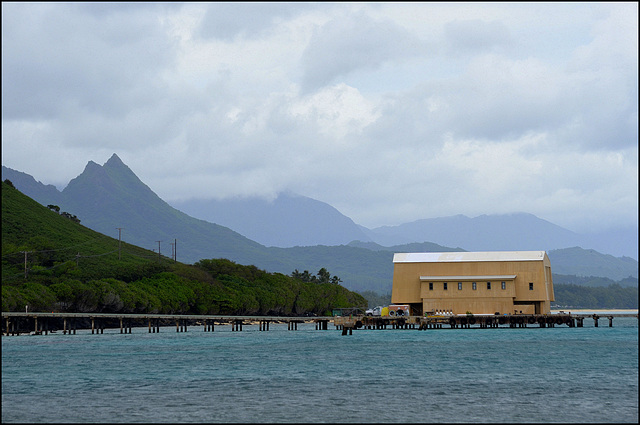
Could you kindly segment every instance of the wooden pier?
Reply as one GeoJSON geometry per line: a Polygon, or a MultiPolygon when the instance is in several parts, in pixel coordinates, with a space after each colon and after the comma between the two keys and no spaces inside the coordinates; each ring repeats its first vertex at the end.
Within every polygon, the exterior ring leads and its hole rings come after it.
{"type": "Polygon", "coordinates": [[[231,331],[243,331],[243,326],[258,325],[260,331],[268,331],[271,323],[287,323],[288,329],[293,331],[298,330],[298,323],[315,322],[317,330],[327,330],[332,317],[297,317],[263,316],[205,315],[132,314],[98,313],[80,313],[2,312],[2,335],[17,335],[21,333],[46,334],[56,331],[71,335],[76,334],[77,329],[91,329],[91,334],[104,334],[104,330],[111,328],[119,329],[121,334],[130,334],[133,327],[147,327],[149,333],[160,333],[160,326],[168,326],[175,324],[176,332],[187,332],[189,327],[202,327],[204,332],[213,332],[216,325],[231,325],[231,331]]]}
{"type": "Polygon", "coordinates": [[[150,334],[160,332],[160,327],[175,324],[176,332],[187,332],[189,326],[202,328],[204,332],[213,332],[216,325],[231,325],[231,331],[243,331],[243,326],[258,325],[260,331],[268,331],[271,323],[287,323],[288,330],[297,331],[299,323],[315,323],[315,330],[328,330],[330,321],[344,335],[351,334],[356,329],[415,329],[422,330],[447,328],[456,329],[473,328],[497,328],[501,327],[524,328],[531,326],[550,328],[563,325],[569,327],[584,327],[584,319],[592,319],[595,327],[599,327],[599,320],[608,320],[608,327],[613,327],[613,318],[624,317],[638,317],[637,313],[576,314],[564,313],[529,315],[525,314],[503,315],[451,315],[403,316],[371,316],[357,315],[330,317],[236,316],[226,315],[173,315],[151,314],[78,313],[2,312],[2,335],[15,335],[27,333],[42,335],[59,331],[64,334],[74,335],[78,329],[91,329],[91,334],[104,334],[105,329],[119,329],[120,334],[131,334],[132,327],[147,327],[150,334]]]}
{"type": "Polygon", "coordinates": [[[392,317],[388,316],[363,316],[335,317],[334,323],[338,329],[343,329],[343,335],[352,334],[354,329],[415,329],[422,330],[447,328],[458,329],[477,327],[478,328],[496,328],[500,327],[525,328],[532,326],[547,328],[564,325],[568,327],[584,327],[584,319],[590,319],[594,320],[594,327],[599,327],[599,320],[608,320],[608,326],[613,328],[613,319],[617,317],[633,317],[638,318],[638,314],[620,313],[590,314],[553,313],[555,314],[537,314],[491,315],[448,315],[444,314],[440,315],[392,317]]]}

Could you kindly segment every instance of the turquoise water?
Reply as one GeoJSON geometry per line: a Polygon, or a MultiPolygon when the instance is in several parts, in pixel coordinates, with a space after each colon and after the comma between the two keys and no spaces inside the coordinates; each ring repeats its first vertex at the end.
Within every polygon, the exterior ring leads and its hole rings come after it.
{"type": "Polygon", "coordinates": [[[232,332],[230,326],[216,326],[215,332],[203,332],[202,327],[190,327],[188,332],[176,332],[174,327],[161,328],[161,332],[149,334],[147,328],[134,328],[131,335],[108,329],[101,336],[80,330],[76,335],[2,336],[2,422],[365,422],[410,423],[425,422],[638,422],[638,321],[634,318],[615,318],[613,329],[603,320],[597,329],[588,318],[584,328],[530,328],[402,330],[357,330],[345,336],[330,326],[330,330],[315,330],[314,324],[298,325],[298,331],[287,331],[287,325],[271,325],[269,331],[261,332],[257,326],[245,326],[241,332],[232,332]]]}

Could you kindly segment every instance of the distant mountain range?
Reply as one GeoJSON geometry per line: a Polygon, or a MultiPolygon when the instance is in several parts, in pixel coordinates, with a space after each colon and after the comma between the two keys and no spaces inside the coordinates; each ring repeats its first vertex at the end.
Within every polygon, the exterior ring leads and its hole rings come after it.
{"type": "Polygon", "coordinates": [[[194,217],[231,228],[250,239],[266,246],[283,247],[348,244],[353,241],[372,242],[384,246],[394,246],[428,241],[444,246],[462,247],[470,251],[549,250],[579,246],[618,256],[627,256],[638,260],[638,228],[627,228],[585,235],[576,233],[527,213],[519,213],[496,215],[483,215],[473,218],[462,215],[419,220],[395,226],[384,226],[371,229],[358,225],[329,204],[306,197],[290,193],[280,193],[277,198],[271,201],[256,197],[215,200],[195,199],[171,202],[172,206],[194,217]]]}
{"type": "Polygon", "coordinates": [[[401,225],[380,227],[368,231],[364,229],[371,239],[382,245],[394,245],[422,241],[429,241],[449,246],[463,246],[466,250],[475,251],[549,250],[578,246],[596,250],[617,256],[626,256],[638,260],[638,227],[620,228],[612,231],[588,234],[578,234],[528,213],[514,213],[498,215],[483,215],[472,218],[463,215],[419,220],[401,225]]]}
{"type": "Polygon", "coordinates": [[[253,200],[213,201],[197,201],[175,204],[179,209],[173,207],[159,197],[147,186],[114,154],[102,167],[91,160],[83,172],[59,192],[54,186],[37,182],[33,176],[2,166],[2,180],[9,179],[20,191],[44,205],[52,204],[78,217],[84,226],[116,238],[121,227],[124,241],[149,249],[161,248],[162,255],[170,257],[174,250],[179,261],[190,263],[206,258],[226,258],[241,264],[251,264],[268,271],[289,274],[296,269],[313,273],[324,267],[333,275],[339,276],[347,289],[360,291],[369,290],[385,293],[390,291],[393,269],[393,252],[488,250],[546,250],[551,260],[553,273],[584,276],[593,275],[617,280],[631,276],[638,278],[638,262],[631,258],[619,258],[571,245],[562,246],[563,240],[573,241],[575,234],[529,214],[517,214],[501,216],[483,216],[472,219],[460,216],[414,222],[392,228],[365,229],[325,203],[293,194],[282,194],[273,202],[253,200]],[[445,236],[456,242],[449,245],[441,244],[437,239],[445,236]],[[434,239],[427,242],[418,240],[428,231],[434,239]],[[203,220],[208,211],[215,215],[203,220]],[[201,215],[197,219],[188,214],[201,215]],[[466,231],[468,241],[463,240],[466,231]],[[485,245],[480,244],[485,237],[485,245]]]}
{"type": "Polygon", "coordinates": [[[324,245],[343,245],[355,240],[371,241],[366,231],[329,204],[292,193],[281,193],[272,201],[256,197],[219,200],[212,199],[204,200],[200,199],[170,202],[173,206],[191,216],[228,227],[249,238],[266,246],[284,247],[324,245]]]}

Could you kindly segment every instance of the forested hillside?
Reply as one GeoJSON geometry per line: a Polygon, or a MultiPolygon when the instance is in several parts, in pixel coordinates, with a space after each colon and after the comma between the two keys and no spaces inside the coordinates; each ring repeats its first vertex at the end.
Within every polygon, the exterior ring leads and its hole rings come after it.
{"type": "Polygon", "coordinates": [[[606,309],[638,309],[638,287],[624,287],[617,284],[612,284],[606,287],[588,287],[571,284],[554,284],[555,301],[550,305],[557,308],[606,309]]]}
{"type": "Polygon", "coordinates": [[[119,241],[84,227],[79,218],[56,209],[53,204],[49,209],[21,193],[8,182],[2,182],[2,311],[22,311],[28,304],[31,311],[51,311],[198,314],[267,314],[271,315],[330,314],[330,309],[348,307],[366,307],[366,301],[362,296],[334,283],[305,282],[280,273],[269,273],[254,266],[244,266],[225,259],[210,259],[202,260],[193,265],[186,265],[148,250],[119,241]]]}

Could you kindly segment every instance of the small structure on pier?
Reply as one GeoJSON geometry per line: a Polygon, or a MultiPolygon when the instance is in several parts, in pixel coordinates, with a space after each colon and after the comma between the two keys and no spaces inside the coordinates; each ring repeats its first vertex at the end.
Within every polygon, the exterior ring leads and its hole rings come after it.
{"type": "Polygon", "coordinates": [[[454,314],[549,314],[550,304],[554,299],[553,285],[549,258],[545,251],[503,251],[501,252],[454,252],[398,253],[394,254],[394,269],[392,293],[392,303],[397,304],[409,304],[414,315],[445,311],[454,314]]]}

